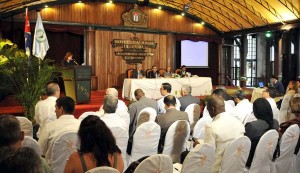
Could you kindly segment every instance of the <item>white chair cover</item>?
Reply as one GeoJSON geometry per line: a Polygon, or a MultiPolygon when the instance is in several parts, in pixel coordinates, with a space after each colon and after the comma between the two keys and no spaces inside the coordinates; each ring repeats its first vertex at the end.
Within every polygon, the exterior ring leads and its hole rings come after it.
{"type": "Polygon", "coordinates": [[[215,160],[215,148],[212,146],[208,144],[199,144],[193,149],[192,149],[186,157],[182,165],[181,173],[210,173],[211,171],[212,166],[215,160]]]}
{"type": "Polygon", "coordinates": [[[277,131],[275,130],[269,130],[261,137],[256,148],[255,152],[251,166],[249,170],[249,173],[270,173],[271,171],[271,164],[273,156],[278,140],[279,135],[277,131]]]}
{"type": "MultiPolygon", "coordinates": [[[[272,163],[272,167],[271,172],[274,173],[281,173],[288,172],[293,161],[293,159],[295,148],[297,144],[299,136],[299,128],[297,124],[294,124],[287,129],[282,136],[281,140],[280,141],[280,156],[272,163]]],[[[298,167],[298,168],[300,172],[300,167],[298,167]]]]}
{"type": "Polygon", "coordinates": [[[41,155],[41,149],[37,141],[31,137],[29,136],[25,136],[23,141],[22,142],[22,147],[27,147],[32,148],[40,157],[41,155]]]}
{"type": "Polygon", "coordinates": [[[79,116],[78,120],[82,121],[83,119],[90,115],[100,116],[99,115],[99,113],[97,112],[87,111],[89,112],[85,112],[79,116]]]}
{"type": "Polygon", "coordinates": [[[289,173],[299,173],[300,165],[300,153],[299,151],[297,155],[294,154],[293,159],[291,166],[289,170],[289,173]]]}
{"type": "Polygon", "coordinates": [[[150,119],[148,120],[154,122],[156,118],[157,114],[157,111],[153,108],[149,107],[145,107],[147,108],[142,109],[139,114],[137,118],[137,122],[139,120],[139,116],[144,112],[148,112],[150,115],[150,119]]]}
{"type": "Polygon", "coordinates": [[[245,136],[243,136],[234,140],[225,150],[222,161],[221,166],[219,173],[243,173],[245,168],[245,165],[249,155],[251,144],[251,142],[249,138],[245,136]]]}
{"type": "Polygon", "coordinates": [[[86,173],[118,173],[120,172],[116,169],[111,167],[105,166],[100,166],[102,167],[97,167],[87,171],[86,173]]]}
{"type": "Polygon", "coordinates": [[[195,125],[195,123],[199,120],[200,114],[200,107],[199,105],[194,103],[195,104],[191,104],[186,107],[185,111],[188,115],[189,121],[191,126],[191,130],[195,125]]]}
{"type": "Polygon", "coordinates": [[[24,131],[24,135],[27,136],[33,137],[33,126],[31,121],[25,117],[17,116],[16,117],[19,121],[20,122],[21,130],[24,131]]]}
{"type": "Polygon", "coordinates": [[[118,127],[109,127],[112,132],[114,137],[115,137],[117,146],[118,146],[122,153],[122,156],[124,164],[124,170],[126,170],[127,166],[126,151],[129,137],[128,132],[128,130],[124,128],[118,127]]]}
{"type": "Polygon", "coordinates": [[[142,124],[137,128],[135,133],[133,137],[132,153],[128,164],[139,159],[140,158],[145,156],[149,156],[157,154],[157,150],[160,137],[161,129],[159,125],[157,123],[153,122],[147,122],[142,124]]]}
{"type": "Polygon", "coordinates": [[[169,128],[166,135],[164,144],[164,148],[162,154],[166,154],[170,156],[171,156],[173,162],[179,162],[180,160],[180,156],[183,151],[185,151],[190,132],[190,126],[188,122],[184,120],[177,120],[179,121],[175,121],[169,128]]]}
{"type": "Polygon", "coordinates": [[[137,167],[134,172],[135,173],[172,173],[173,170],[172,161],[170,157],[170,156],[162,154],[158,154],[149,157],[141,162],[137,167]]]}
{"type": "Polygon", "coordinates": [[[68,131],[66,132],[65,132],[55,139],[52,150],[51,157],[51,161],[50,165],[51,167],[52,173],[60,173],[64,172],[64,170],[67,160],[70,156],[71,154],[77,150],[77,146],[76,148],[78,138],[77,135],[77,131],[68,131]]]}
{"type": "Polygon", "coordinates": [[[117,108],[116,113],[116,114],[124,120],[128,128],[129,128],[130,122],[130,115],[127,111],[121,110],[123,109],[119,110],[117,108]]]}
{"type": "Polygon", "coordinates": [[[194,127],[193,134],[192,136],[195,138],[199,139],[204,140],[205,132],[205,126],[210,123],[212,122],[212,118],[208,116],[205,116],[203,117],[199,120],[197,122],[194,127]]]}

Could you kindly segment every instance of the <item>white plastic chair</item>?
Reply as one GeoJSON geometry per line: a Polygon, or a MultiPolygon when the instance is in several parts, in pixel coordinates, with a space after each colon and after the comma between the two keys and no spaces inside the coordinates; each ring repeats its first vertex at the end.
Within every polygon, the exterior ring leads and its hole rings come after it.
{"type": "Polygon", "coordinates": [[[128,129],[126,129],[121,127],[115,126],[117,127],[109,127],[112,133],[116,140],[116,143],[119,148],[121,151],[124,164],[124,171],[127,167],[126,151],[129,137],[128,133],[128,129]]]}
{"type": "Polygon", "coordinates": [[[249,173],[270,173],[271,171],[271,164],[273,156],[278,140],[279,135],[277,131],[275,130],[269,130],[261,137],[256,148],[255,152],[251,166],[249,170],[249,173]]]}
{"type": "Polygon", "coordinates": [[[32,148],[40,157],[41,155],[41,149],[37,141],[31,137],[29,136],[25,136],[23,141],[22,142],[22,147],[27,147],[32,148]]]}
{"type": "Polygon", "coordinates": [[[97,167],[87,171],[86,173],[118,173],[120,172],[116,169],[111,167],[105,166],[100,166],[102,167],[97,167]]]}
{"type": "Polygon", "coordinates": [[[249,155],[251,144],[251,142],[249,138],[245,136],[243,136],[234,140],[225,150],[222,161],[221,166],[219,173],[243,173],[245,168],[245,165],[249,155]]]}
{"type": "Polygon", "coordinates": [[[185,110],[185,111],[188,115],[189,120],[191,127],[194,127],[195,123],[199,120],[200,114],[200,106],[197,104],[193,103],[193,104],[188,105],[185,110]]]}
{"type": "Polygon", "coordinates": [[[154,155],[147,158],[140,163],[135,170],[134,173],[172,173],[173,170],[172,161],[170,157],[170,156],[162,154],[156,154],[158,155],[154,155]]]}
{"type": "Polygon", "coordinates": [[[215,160],[215,148],[212,146],[208,144],[198,144],[195,148],[190,151],[183,162],[181,170],[178,170],[182,173],[196,173],[194,172],[201,173],[210,173],[211,171],[212,166],[215,160]]]}
{"type": "Polygon", "coordinates": [[[133,137],[133,142],[131,155],[129,159],[129,164],[134,161],[138,160],[140,158],[145,156],[149,156],[157,154],[157,150],[160,137],[161,129],[159,125],[157,123],[153,122],[145,122],[138,127],[133,137]]]}
{"type": "Polygon", "coordinates": [[[208,116],[203,116],[205,117],[200,118],[200,120],[198,120],[194,127],[193,134],[192,136],[195,138],[199,139],[204,140],[205,132],[205,126],[210,123],[212,122],[212,118],[208,116]]]}
{"type": "Polygon", "coordinates": [[[66,166],[67,159],[69,159],[70,155],[77,150],[77,142],[78,138],[77,135],[77,131],[69,131],[62,133],[60,136],[56,138],[53,144],[51,156],[51,164],[50,164],[52,172],[55,173],[60,173],[64,172],[65,164],[66,166]]]}
{"type": "Polygon", "coordinates": [[[31,121],[25,117],[17,116],[16,117],[19,121],[20,122],[21,130],[24,131],[24,135],[27,136],[33,137],[33,126],[31,121]]]}
{"type": "Polygon", "coordinates": [[[148,112],[150,115],[150,119],[148,120],[154,122],[156,118],[157,114],[157,112],[154,108],[150,107],[145,107],[147,108],[142,109],[139,114],[137,118],[137,121],[139,121],[139,119],[140,115],[144,112],[148,112]]]}
{"type": "MultiPolygon", "coordinates": [[[[297,144],[299,136],[299,128],[297,124],[294,124],[287,129],[282,136],[281,140],[280,141],[280,156],[272,163],[272,167],[271,172],[274,173],[281,173],[288,172],[293,161],[293,159],[295,148],[297,144]]],[[[300,167],[297,168],[300,169],[300,167]]]]}
{"type": "Polygon", "coordinates": [[[184,120],[177,120],[179,121],[175,121],[169,128],[166,134],[163,151],[162,154],[166,154],[171,156],[173,162],[179,162],[181,153],[184,151],[185,151],[190,132],[190,126],[188,122],[184,120]]]}
{"type": "Polygon", "coordinates": [[[78,119],[80,121],[81,121],[88,116],[91,115],[99,116],[99,113],[90,111],[86,112],[85,112],[80,115],[78,119]]]}

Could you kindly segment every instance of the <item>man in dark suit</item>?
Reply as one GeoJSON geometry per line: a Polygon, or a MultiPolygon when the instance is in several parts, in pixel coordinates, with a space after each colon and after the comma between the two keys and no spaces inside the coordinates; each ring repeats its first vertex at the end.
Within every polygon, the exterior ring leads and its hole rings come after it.
{"type": "Polygon", "coordinates": [[[278,82],[278,77],[274,75],[271,76],[271,81],[273,86],[277,91],[278,95],[282,95],[286,93],[285,92],[283,84],[279,81],[278,82]]]}
{"type": "Polygon", "coordinates": [[[186,71],[186,66],[184,65],[181,66],[181,71],[179,73],[180,77],[189,77],[190,75],[190,73],[186,71]]]}
{"type": "Polygon", "coordinates": [[[200,104],[200,99],[195,97],[191,95],[191,86],[187,85],[183,85],[181,88],[181,95],[183,96],[177,99],[179,100],[181,105],[180,107],[180,111],[185,111],[186,107],[191,104],[196,103],[196,104],[200,104]]]}
{"type": "Polygon", "coordinates": [[[155,78],[159,77],[159,72],[158,74],[157,68],[154,64],[152,67],[152,69],[149,73],[148,79],[149,78],[155,78]]]}
{"type": "Polygon", "coordinates": [[[143,70],[142,69],[142,65],[141,64],[137,64],[136,67],[137,68],[133,70],[132,74],[132,78],[135,78],[140,79],[145,77],[145,75],[143,74],[145,74],[143,70]]]}
{"type": "Polygon", "coordinates": [[[157,124],[161,126],[161,134],[160,138],[158,151],[161,153],[163,149],[166,134],[168,130],[168,129],[175,121],[180,120],[185,120],[189,122],[188,115],[186,112],[184,112],[176,110],[176,99],[174,96],[170,95],[164,97],[164,101],[166,112],[158,116],[157,116],[156,120],[157,124]]]}

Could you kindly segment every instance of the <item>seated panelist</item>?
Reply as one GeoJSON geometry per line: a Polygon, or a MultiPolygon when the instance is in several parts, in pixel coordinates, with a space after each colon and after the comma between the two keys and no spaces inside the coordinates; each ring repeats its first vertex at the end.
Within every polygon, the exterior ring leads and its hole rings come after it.
{"type": "Polygon", "coordinates": [[[137,68],[133,70],[132,74],[132,78],[135,78],[140,79],[145,77],[145,75],[143,74],[145,74],[143,70],[142,69],[142,65],[141,64],[137,64],[136,67],[137,68]]]}
{"type": "Polygon", "coordinates": [[[152,69],[149,73],[149,78],[158,78],[159,76],[159,72],[158,74],[157,67],[154,65],[153,64],[152,69]]]}
{"type": "Polygon", "coordinates": [[[165,73],[164,72],[164,77],[167,78],[171,78],[173,74],[172,70],[170,66],[167,66],[165,73]]]}

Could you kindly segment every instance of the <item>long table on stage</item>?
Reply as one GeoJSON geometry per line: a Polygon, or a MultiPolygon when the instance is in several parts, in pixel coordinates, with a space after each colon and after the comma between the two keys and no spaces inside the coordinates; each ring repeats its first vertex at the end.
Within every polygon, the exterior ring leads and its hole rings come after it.
{"type": "Polygon", "coordinates": [[[192,88],[192,93],[190,93],[194,96],[199,96],[210,95],[212,91],[212,85],[211,78],[209,77],[191,77],[187,78],[167,78],[145,79],[132,79],[130,78],[124,79],[122,94],[122,97],[127,99],[130,100],[135,100],[134,93],[135,89],[142,89],[144,92],[146,97],[153,99],[157,99],[162,98],[160,91],[161,84],[166,82],[171,84],[172,88],[171,94],[177,97],[181,97],[181,86],[184,85],[190,85],[192,88]]]}

